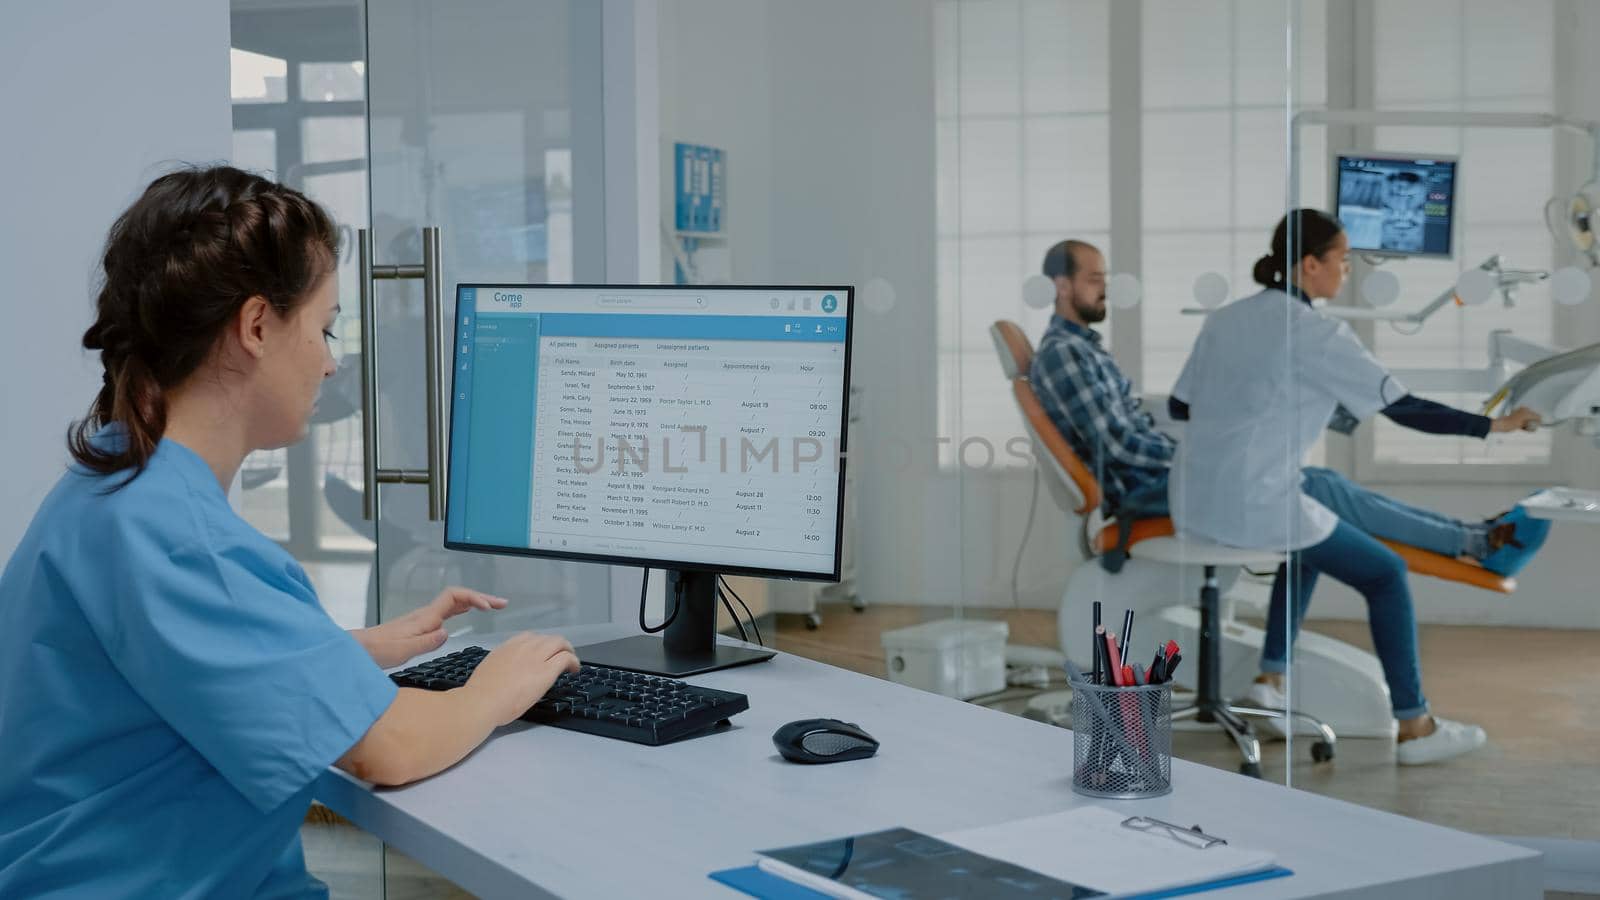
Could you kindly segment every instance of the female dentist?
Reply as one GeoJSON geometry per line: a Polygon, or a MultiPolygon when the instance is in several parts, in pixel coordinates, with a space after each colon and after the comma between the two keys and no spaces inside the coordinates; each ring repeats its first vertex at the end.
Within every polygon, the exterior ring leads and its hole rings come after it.
{"type": "Polygon", "coordinates": [[[103,255],[104,280],[83,346],[100,351],[105,380],[88,416],[68,436],[74,463],[43,502],[0,579],[0,742],[9,757],[0,771],[0,896],[324,897],[327,889],[306,872],[299,833],[316,778],[331,764],[378,784],[401,784],[431,775],[458,762],[497,727],[515,719],[578,661],[565,639],[524,633],[491,652],[463,689],[439,693],[397,688],[381,671],[444,642],[443,619],[470,609],[503,608],[504,600],[453,587],[421,611],[377,628],[347,634],[325,614],[303,569],[284,550],[237,517],[225,493],[248,452],[290,444],[304,437],[320,384],[335,371],[327,342],[337,311],[337,229],[324,211],[296,191],[230,167],[177,171],[156,179],[112,227],[103,255]]]}
{"type": "MultiPolygon", "coordinates": [[[[1472,751],[1487,741],[1482,728],[1432,716],[1423,692],[1414,613],[1403,560],[1372,536],[1373,523],[1345,520],[1306,492],[1301,461],[1340,408],[1362,420],[1382,411],[1402,423],[1437,433],[1483,434],[1538,427],[1538,416],[1524,408],[1494,421],[1414,398],[1369,353],[1348,325],[1315,309],[1309,300],[1336,296],[1348,272],[1348,242],[1338,221],[1316,210],[1294,210],[1275,230],[1271,254],[1257,262],[1254,275],[1264,290],[1209,314],[1172,395],[1190,409],[1190,421],[1174,458],[1170,495],[1174,523],[1180,530],[1233,546],[1290,549],[1290,563],[1280,568],[1270,604],[1260,682],[1277,683],[1320,572],[1359,590],[1367,602],[1374,644],[1389,687],[1398,728],[1397,761],[1402,764],[1431,764],[1472,751]],[[1298,248],[1290,254],[1287,235],[1292,218],[1298,248]]],[[[1499,547],[1482,561],[1499,572],[1515,571],[1539,548],[1549,524],[1527,518],[1519,508],[1491,522],[1499,547]]]]}

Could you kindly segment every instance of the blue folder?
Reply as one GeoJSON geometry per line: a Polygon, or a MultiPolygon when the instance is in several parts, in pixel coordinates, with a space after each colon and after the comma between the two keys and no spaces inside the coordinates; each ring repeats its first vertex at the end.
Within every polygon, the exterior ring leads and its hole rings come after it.
{"type": "MultiPolygon", "coordinates": [[[[764,871],[753,865],[710,873],[710,878],[760,900],[832,900],[826,895],[764,871]]],[[[1158,900],[1212,891],[1230,887],[1290,876],[1292,871],[1281,866],[1255,873],[1177,888],[1137,895],[1128,900],[1158,900]]]]}

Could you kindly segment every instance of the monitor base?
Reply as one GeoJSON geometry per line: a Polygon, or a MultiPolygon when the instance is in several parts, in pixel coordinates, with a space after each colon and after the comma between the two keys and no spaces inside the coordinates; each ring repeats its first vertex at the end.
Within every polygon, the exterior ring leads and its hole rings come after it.
{"type": "Polygon", "coordinates": [[[650,674],[678,678],[765,661],[774,657],[775,651],[714,644],[710,649],[669,650],[662,638],[645,635],[636,636],[577,647],[576,652],[581,662],[650,674]]]}

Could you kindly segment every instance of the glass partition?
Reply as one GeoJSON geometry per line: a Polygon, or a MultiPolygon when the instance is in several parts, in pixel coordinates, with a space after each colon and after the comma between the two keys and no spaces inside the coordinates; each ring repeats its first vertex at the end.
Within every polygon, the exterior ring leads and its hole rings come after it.
{"type": "MultiPolygon", "coordinates": [[[[367,152],[363,134],[365,57],[363,12],[360,3],[329,3],[312,10],[290,11],[239,1],[232,6],[231,89],[234,131],[233,164],[268,175],[307,193],[335,217],[343,244],[338,269],[342,298],[354,298],[357,282],[354,234],[367,225],[367,152]]],[[[241,471],[239,502],[247,520],[290,550],[318,584],[331,615],[345,627],[358,627],[366,621],[365,587],[374,556],[371,527],[360,518],[361,420],[359,388],[359,321],[353,300],[346,299],[336,330],[335,352],[341,371],[324,388],[309,438],[293,447],[251,454],[241,471]]]]}
{"type": "MultiPolygon", "coordinates": [[[[1015,690],[997,706],[1071,728],[1060,655],[1091,671],[1095,604],[1105,628],[1126,642],[1125,613],[1134,613],[1129,666],[1152,667],[1168,639],[1184,648],[1174,679],[1190,695],[1200,686],[1202,625],[1234,634],[1249,621],[1256,637],[1222,655],[1202,697],[1180,696],[1179,705],[1203,705],[1180,714],[1178,753],[1188,758],[1279,780],[1289,778],[1283,757],[1259,748],[1250,728],[1222,708],[1247,692],[1261,654],[1261,631],[1282,539],[1251,551],[1171,535],[1169,482],[1182,445],[1182,410],[1168,404],[1209,311],[1261,291],[1251,275],[1287,205],[1290,112],[1326,98],[1325,4],[1268,2],[1002,2],[951,0],[938,5],[940,307],[940,421],[953,435],[945,463],[960,472],[964,615],[1007,620],[1014,638],[1007,654],[1015,690]]],[[[1297,180],[1318,185],[1324,176],[1319,150],[1297,180]]],[[[1278,520],[1288,512],[1285,497],[1268,514],[1278,520]]],[[[1280,333],[1266,349],[1287,350],[1280,333]]]]}
{"type": "MultiPolygon", "coordinates": [[[[1600,622],[1581,560],[1589,538],[1580,493],[1545,541],[1538,518],[1501,515],[1542,487],[1597,488],[1587,355],[1540,361],[1600,339],[1591,275],[1597,150],[1583,85],[1600,14],[1565,0],[1510,6],[1454,0],[1393,4],[1340,0],[966,0],[786,3],[689,0],[633,5],[467,3],[444,16],[423,2],[373,0],[361,20],[368,51],[294,53],[235,34],[236,158],[290,177],[372,236],[377,265],[421,262],[424,227],[441,227],[444,281],[851,287],[850,385],[838,583],[732,578],[722,632],[1070,730],[1069,661],[1092,673],[1095,605],[1136,663],[1149,670],[1178,643],[1175,756],[1470,831],[1592,840],[1598,769],[1581,713],[1595,686],[1578,663],[1600,622]],[[1427,743],[1424,704],[1438,716],[1482,726],[1487,745],[1425,766],[1427,743]],[[1544,540],[1511,584],[1508,559],[1544,540]]],[[[313,444],[252,462],[245,486],[253,518],[308,559],[335,559],[369,600],[343,612],[355,622],[410,610],[448,581],[511,595],[527,627],[634,620],[638,570],[447,552],[417,485],[385,484],[377,537],[360,518],[360,397],[352,385],[313,444]]],[[[377,288],[381,466],[417,469],[427,460],[423,287],[397,278],[377,288]]],[[[785,434],[774,465],[798,464],[803,434],[785,434]]],[[[347,315],[346,370],[361,361],[354,316],[347,315]]],[[[797,328],[833,310],[794,307],[797,328]]],[[[830,513],[807,496],[795,517],[830,513]]],[[[667,613],[658,588],[646,615],[667,613]]]]}
{"type": "MultiPolygon", "coordinates": [[[[233,104],[233,165],[267,175],[303,192],[323,206],[337,222],[341,243],[338,271],[342,311],[336,324],[333,351],[340,369],[323,387],[308,437],[292,447],[250,454],[241,470],[237,502],[242,515],[255,527],[284,545],[307,570],[328,613],[344,628],[363,627],[371,615],[369,594],[376,555],[372,525],[361,518],[362,409],[359,380],[361,347],[355,234],[368,226],[368,155],[365,137],[366,33],[362,2],[326,2],[312,8],[235,0],[231,4],[231,93],[233,104]]],[[[316,806],[308,816],[302,835],[309,868],[339,897],[381,892],[384,852],[380,842],[316,806]]]]}
{"type": "MultiPolygon", "coordinates": [[[[1247,709],[1291,706],[1330,727],[1239,712],[1250,728],[1236,739],[1214,722],[1178,722],[1179,756],[1455,827],[1492,834],[1583,837],[1595,797],[1557,787],[1562,768],[1595,769],[1563,738],[1585,688],[1555,691],[1517,673],[1521,660],[1574,649],[1600,622],[1578,583],[1584,526],[1561,521],[1513,585],[1477,561],[1512,534],[1501,515],[1538,488],[1594,482],[1592,425],[1571,386],[1517,375],[1553,353],[1593,343],[1588,210],[1595,152],[1582,98],[1583,41],[1600,22],[1575,4],[1542,3],[1524,10],[1478,3],[1216,2],[944,2],[935,8],[939,374],[942,465],[959,472],[964,616],[1005,618],[1014,638],[1089,662],[1094,600],[1113,632],[1131,607],[1141,662],[1165,636],[1200,651],[1207,562],[1216,561],[1218,655],[1211,699],[1247,709]],[[1204,391],[1181,378],[1191,363],[1217,376],[1221,355],[1283,373],[1296,387],[1256,403],[1247,377],[1207,423],[1159,421],[1147,430],[1173,438],[1170,467],[1183,467],[1186,429],[1193,448],[1217,448],[1217,423],[1281,429],[1228,459],[1191,449],[1188,478],[1172,475],[1179,539],[1164,550],[1152,542],[1112,574],[1103,547],[1085,544],[1114,512],[1140,480],[1107,424],[1071,407],[1093,393],[1078,368],[1054,386],[1036,359],[1028,386],[1085,471],[1079,477],[1029,429],[993,325],[1009,319],[1034,350],[1044,348],[1058,303],[1069,303],[1073,287],[1043,272],[1047,249],[1071,238],[1103,274],[1106,318],[1087,323],[1144,414],[1168,415],[1167,395],[1204,391]],[[1257,303],[1277,324],[1252,345],[1201,331],[1211,315],[1261,292],[1255,269],[1285,217],[1288,268],[1277,285],[1295,284],[1314,306],[1257,303]],[[1436,753],[1396,738],[1429,729],[1421,703],[1442,717],[1481,724],[1488,743],[1448,761],[1412,766],[1436,753]],[[1364,536],[1431,549],[1431,558],[1364,545],[1353,570],[1328,559],[1336,519],[1302,510],[1307,497],[1364,536]],[[1337,243],[1297,208],[1323,210],[1343,242],[1336,283],[1296,263],[1337,243]],[[1289,488],[1224,497],[1199,489],[1253,466],[1289,488]],[[1400,567],[1372,606],[1335,574],[1369,589],[1386,564],[1400,567]],[[1525,420],[1491,421],[1544,402],[1542,428],[1500,431],[1525,420]],[[1328,410],[1310,396],[1340,396],[1357,372],[1379,378],[1328,410]],[[1470,785],[1502,784],[1505,803],[1461,799],[1470,785]],[[1330,366],[1326,331],[1359,360],[1330,366]],[[1085,504],[1085,482],[1115,495],[1110,504],[1085,504]],[[1275,442],[1269,465],[1251,454],[1275,442]],[[1216,524],[1236,509],[1242,527],[1216,524]],[[1453,165],[1453,181],[1427,174],[1453,165]],[[1014,437],[1027,459],[1004,452],[1014,437]],[[1305,604],[1303,629],[1288,611],[1305,604]],[[1424,687],[1402,684],[1414,667],[1424,687]]],[[[1027,653],[1010,651],[1015,692],[997,706],[1069,726],[1057,670],[1027,671],[1027,653]]],[[[1201,688],[1200,659],[1187,651],[1176,681],[1201,688]]],[[[1235,310],[1226,331],[1265,327],[1235,310]]]]}
{"type": "MultiPolygon", "coordinates": [[[[473,282],[604,281],[606,259],[601,229],[604,199],[599,13],[565,1],[522,4],[512,10],[491,2],[456,4],[446,16],[426,2],[370,3],[368,15],[373,264],[406,266],[425,262],[423,228],[437,228],[446,336],[455,333],[455,286],[473,282]]],[[[608,621],[611,614],[611,572],[603,566],[444,550],[442,524],[431,514],[427,489],[408,483],[381,486],[377,614],[388,619],[430,601],[443,584],[466,584],[512,599],[505,614],[469,613],[461,627],[484,631],[608,621]]],[[[427,413],[425,290],[420,280],[374,281],[377,342],[378,465],[385,467],[424,469],[433,423],[427,413]]]]}

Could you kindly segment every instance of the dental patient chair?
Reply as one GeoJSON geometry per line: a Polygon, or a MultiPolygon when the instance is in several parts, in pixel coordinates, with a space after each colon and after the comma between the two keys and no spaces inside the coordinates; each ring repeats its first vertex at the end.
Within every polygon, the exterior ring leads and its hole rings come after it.
{"type": "MultiPolygon", "coordinates": [[[[1285,711],[1234,705],[1225,698],[1245,692],[1257,672],[1264,631],[1233,621],[1233,588],[1242,569],[1270,576],[1285,559],[1283,551],[1239,549],[1176,534],[1170,518],[1145,518],[1130,522],[1123,561],[1118,522],[1104,510],[1099,483],[1046,413],[1028,379],[1034,348],[1018,324],[1000,319],[989,330],[1049,492],[1063,508],[1081,517],[1079,548],[1086,559],[1073,570],[1059,609],[1058,630],[1062,651],[1077,660],[1088,660],[1092,630],[1092,601],[1102,600],[1110,627],[1128,607],[1136,611],[1134,660],[1149,656],[1160,640],[1176,639],[1193,665],[1180,666],[1176,682],[1195,691],[1193,703],[1175,710],[1173,717],[1217,724],[1236,743],[1241,756],[1240,772],[1260,775],[1260,745],[1245,717],[1285,719],[1285,711]]],[[[1295,709],[1287,713],[1300,727],[1295,732],[1315,735],[1310,754],[1319,762],[1333,759],[1337,731],[1348,736],[1393,737],[1396,728],[1381,666],[1372,654],[1325,636],[1302,631],[1292,652],[1295,709]],[[1320,710],[1326,723],[1297,710],[1301,707],[1320,710]]],[[[1474,563],[1388,542],[1412,571],[1507,594],[1516,589],[1514,580],[1501,577],[1474,563]]]]}

